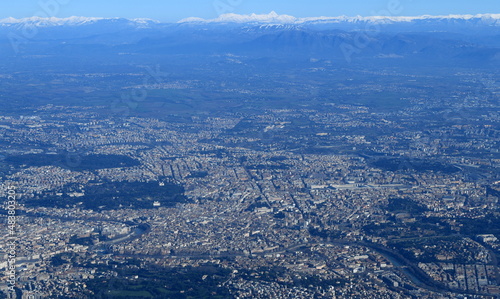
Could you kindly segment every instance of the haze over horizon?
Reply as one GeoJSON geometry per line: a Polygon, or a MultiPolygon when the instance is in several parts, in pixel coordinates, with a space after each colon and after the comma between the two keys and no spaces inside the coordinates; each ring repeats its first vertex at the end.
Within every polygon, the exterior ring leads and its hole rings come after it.
{"type": "Polygon", "coordinates": [[[113,0],[104,2],[93,0],[83,2],[63,0],[45,1],[21,0],[14,3],[0,3],[0,19],[11,17],[16,18],[25,18],[35,16],[44,16],[64,18],[74,16],[102,17],[107,18],[114,17],[133,18],[149,18],[164,22],[176,22],[182,19],[193,17],[208,19],[214,19],[225,13],[248,14],[266,14],[274,10],[280,15],[291,15],[299,18],[325,16],[374,16],[378,15],[403,16],[434,15],[465,14],[490,14],[500,13],[497,2],[493,0],[485,0],[473,2],[460,2],[447,0],[436,3],[429,0],[416,1],[410,0],[372,0],[368,1],[354,0],[347,3],[339,1],[313,0],[306,3],[291,3],[283,0],[257,1],[231,0],[213,0],[209,1],[191,0],[180,2],[151,0],[146,3],[133,0],[117,1],[113,0]]]}

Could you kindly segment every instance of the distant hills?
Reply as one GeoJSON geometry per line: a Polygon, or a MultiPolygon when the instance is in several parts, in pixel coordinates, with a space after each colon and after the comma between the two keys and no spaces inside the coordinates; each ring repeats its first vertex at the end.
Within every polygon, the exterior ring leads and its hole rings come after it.
{"type": "Polygon", "coordinates": [[[78,26],[91,25],[97,23],[105,24],[106,23],[125,24],[123,23],[134,24],[140,27],[146,24],[156,24],[160,22],[154,20],[148,19],[136,19],[114,18],[81,17],[75,16],[70,17],[66,18],[57,18],[55,17],[45,18],[34,16],[35,17],[24,18],[18,19],[10,17],[11,18],[0,19],[0,26],[7,27],[31,26],[42,27],[67,26],[78,26]]]}
{"type": "Polygon", "coordinates": [[[22,19],[9,18],[0,20],[0,54],[7,56],[34,55],[52,56],[57,55],[74,55],[115,57],[119,55],[202,55],[207,56],[232,54],[251,59],[273,58],[288,59],[326,59],[349,63],[360,59],[421,61],[454,64],[460,63],[474,65],[496,65],[500,60],[500,14],[460,15],[439,16],[335,17],[298,18],[273,12],[263,15],[247,15],[225,14],[215,19],[188,18],[175,23],[163,23],[148,19],[102,18],[79,17],[61,18],[46,18],[34,17],[22,19]]]}

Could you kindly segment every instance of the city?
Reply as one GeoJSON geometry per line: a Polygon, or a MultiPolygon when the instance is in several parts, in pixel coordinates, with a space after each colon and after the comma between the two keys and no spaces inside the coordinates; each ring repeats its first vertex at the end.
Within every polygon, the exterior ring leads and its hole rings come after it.
{"type": "Polygon", "coordinates": [[[262,15],[223,15],[216,19],[190,18],[172,24],[142,19],[80,17],[0,19],[0,53],[8,58],[0,63],[0,192],[4,229],[0,235],[0,298],[500,298],[500,161],[499,56],[500,14],[404,17],[331,17],[299,18],[273,13],[262,15]],[[25,34],[34,25],[37,33],[13,46],[8,36],[25,34]],[[359,47],[359,32],[369,32],[369,42],[359,47]],[[347,45],[356,46],[348,57],[341,51],[347,45]],[[366,27],[378,25],[382,29],[367,31],[366,27]]]}

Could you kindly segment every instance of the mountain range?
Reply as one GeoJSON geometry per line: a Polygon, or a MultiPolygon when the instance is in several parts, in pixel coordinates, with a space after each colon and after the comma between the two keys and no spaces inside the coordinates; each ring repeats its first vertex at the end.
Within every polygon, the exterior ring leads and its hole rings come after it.
{"type": "Polygon", "coordinates": [[[82,55],[87,57],[100,57],[115,58],[119,55],[193,55],[209,57],[228,54],[240,56],[244,59],[278,58],[283,59],[327,59],[348,62],[363,60],[378,61],[396,60],[420,63],[421,62],[493,66],[500,62],[500,14],[432,16],[416,16],[332,17],[298,18],[272,12],[264,15],[224,14],[215,19],[188,18],[175,23],[164,23],[149,19],[97,18],[86,17],[52,18],[33,17],[22,19],[9,18],[0,20],[0,55],[7,57],[18,57],[23,55],[60,56],[82,55]]]}
{"type": "MultiPolygon", "coordinates": [[[[413,16],[370,16],[366,17],[360,16],[350,17],[346,16],[330,17],[318,17],[298,18],[288,15],[280,15],[273,11],[268,14],[257,14],[243,15],[231,13],[224,14],[214,19],[206,19],[195,17],[185,18],[176,23],[260,23],[283,24],[323,24],[362,23],[367,22],[385,24],[409,23],[420,24],[426,23],[458,25],[459,23],[475,26],[500,26],[500,14],[455,15],[447,15],[435,16],[431,15],[413,16]]],[[[82,17],[75,16],[66,18],[58,18],[54,17],[46,18],[34,16],[35,17],[24,18],[18,19],[10,17],[11,18],[0,19],[0,26],[10,26],[18,24],[30,24],[41,27],[58,26],[68,25],[73,26],[86,25],[98,22],[128,21],[142,26],[146,24],[150,26],[161,24],[161,22],[151,19],[140,18],[136,19],[112,18],[82,17]]]]}

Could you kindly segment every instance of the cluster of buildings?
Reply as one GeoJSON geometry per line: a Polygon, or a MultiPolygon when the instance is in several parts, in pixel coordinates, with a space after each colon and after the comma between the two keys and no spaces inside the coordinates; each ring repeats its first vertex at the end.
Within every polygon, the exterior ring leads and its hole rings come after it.
{"type": "MultiPolygon", "coordinates": [[[[489,297],[500,294],[496,260],[490,257],[499,253],[497,235],[485,235],[473,241],[472,258],[465,264],[448,260],[447,256],[461,255],[452,245],[433,261],[417,263],[403,259],[398,267],[378,246],[390,248],[394,240],[427,236],[440,237],[439,227],[418,227],[420,219],[439,218],[448,222],[451,230],[459,234],[462,228],[452,219],[462,217],[479,217],[488,213],[498,213],[498,198],[488,193],[485,187],[499,180],[498,158],[450,154],[461,150],[499,152],[493,146],[499,137],[485,127],[454,127],[449,131],[436,129],[431,136],[424,137],[404,119],[397,123],[390,119],[394,115],[374,115],[365,107],[344,105],[334,108],[344,112],[324,113],[313,110],[271,110],[252,120],[253,127],[237,131],[237,125],[245,118],[236,114],[192,116],[183,123],[171,123],[157,119],[130,117],[125,119],[101,118],[92,110],[56,107],[44,108],[38,117],[0,117],[0,132],[9,145],[3,149],[1,155],[65,152],[78,154],[124,155],[140,161],[139,166],[78,171],[70,165],[27,166],[14,169],[4,164],[4,185],[13,184],[20,190],[18,210],[17,255],[18,289],[39,298],[58,295],[77,296],[86,292],[86,281],[118,276],[118,271],[102,269],[113,261],[137,258],[145,263],[167,267],[197,266],[203,260],[231,270],[231,277],[221,286],[229,289],[235,298],[352,298],[366,296],[373,298],[457,298],[468,295],[489,297]],[[167,208],[154,202],[149,209],[86,210],[79,207],[67,209],[23,205],[23,199],[45,200],[44,192],[59,192],[68,183],[80,185],[83,195],[87,186],[104,180],[119,182],[173,182],[182,185],[190,202],[167,208]],[[412,169],[390,171],[374,167],[370,162],[378,156],[406,156],[421,158],[439,157],[439,162],[460,167],[461,171],[449,173],[412,169]],[[404,271],[405,266],[419,268],[428,279],[443,284],[443,288],[417,281],[404,271]],[[391,211],[389,199],[406,198],[423,210],[419,211],[399,207],[391,211]],[[394,134],[371,136],[366,132],[373,128],[394,130],[394,134]],[[473,142],[454,142],[454,136],[459,133],[471,137],[473,142]],[[148,230],[136,235],[135,227],[140,224],[148,225],[148,230]],[[367,226],[381,227],[379,233],[368,233],[367,226]],[[311,123],[294,121],[298,115],[310,119],[311,123]],[[269,275],[270,269],[281,269],[278,275],[269,275]],[[326,150],[318,153],[309,152],[310,148],[326,150]],[[371,154],[359,154],[365,150],[371,154]]],[[[0,269],[5,270],[8,263],[0,261],[0,269]]],[[[422,248],[406,248],[417,253],[422,248]]],[[[7,248],[0,242],[0,250],[7,248]]]]}

